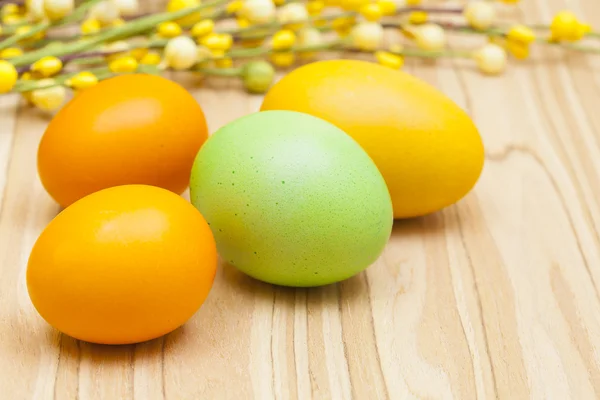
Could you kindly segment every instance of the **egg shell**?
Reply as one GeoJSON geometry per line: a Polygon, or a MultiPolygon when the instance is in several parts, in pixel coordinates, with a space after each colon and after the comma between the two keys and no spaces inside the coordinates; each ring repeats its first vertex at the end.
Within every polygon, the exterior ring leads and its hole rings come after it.
{"type": "Polygon", "coordinates": [[[318,286],[343,280],[367,268],[381,253],[390,235],[393,220],[391,202],[384,180],[373,162],[354,140],[331,124],[309,115],[286,111],[272,111],[252,114],[237,120],[220,129],[207,141],[198,154],[193,167],[190,187],[192,203],[202,212],[212,229],[220,255],[228,262],[249,275],[263,281],[286,286],[318,286]]]}
{"type": "Polygon", "coordinates": [[[128,74],[108,79],[78,94],[60,110],[50,123],[41,140],[38,151],[38,171],[42,184],[53,198],[64,207],[89,194],[108,187],[130,184],[146,184],[165,188],[179,194],[187,188],[191,168],[195,155],[209,135],[203,111],[191,94],[178,84],[162,77],[143,74],[128,74]]]}
{"type": "Polygon", "coordinates": [[[425,215],[451,205],[463,197],[473,188],[481,173],[484,162],[484,149],[478,130],[467,114],[445,95],[427,83],[406,73],[372,63],[358,60],[332,60],[312,63],[292,71],[272,87],[265,97],[261,110],[288,110],[308,113],[333,123],[355,139],[373,159],[384,177],[390,191],[396,219],[425,215]]]}
{"type": "Polygon", "coordinates": [[[139,342],[156,338],[172,331],[183,324],[198,310],[210,291],[216,272],[217,255],[215,243],[210,229],[200,213],[186,200],[168,190],[144,185],[126,185],[103,190],[83,198],[61,212],[44,230],[34,245],[27,267],[27,284],[30,297],[36,309],[45,320],[63,333],[84,341],[106,344],[122,344],[139,342]]]}

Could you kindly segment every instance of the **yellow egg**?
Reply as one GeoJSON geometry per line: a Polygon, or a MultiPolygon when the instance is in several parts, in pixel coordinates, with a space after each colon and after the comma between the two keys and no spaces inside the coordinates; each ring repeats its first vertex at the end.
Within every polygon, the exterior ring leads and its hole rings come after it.
{"type": "Polygon", "coordinates": [[[484,151],[481,138],[476,127],[468,115],[446,96],[428,84],[408,74],[372,63],[353,60],[332,60],[309,64],[293,71],[273,86],[264,99],[261,110],[289,110],[303,112],[319,117],[336,125],[356,140],[367,152],[375,162],[387,184],[392,198],[395,219],[425,215],[455,203],[471,190],[481,174],[484,160],[484,151]]]}

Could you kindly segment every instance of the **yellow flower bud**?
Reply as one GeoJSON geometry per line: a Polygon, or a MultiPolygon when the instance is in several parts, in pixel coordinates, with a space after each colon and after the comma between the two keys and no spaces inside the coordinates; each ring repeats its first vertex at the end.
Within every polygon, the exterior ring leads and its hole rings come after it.
{"type": "Polygon", "coordinates": [[[221,49],[227,51],[225,50],[229,50],[232,47],[233,43],[233,38],[231,34],[221,33],[223,34],[219,34],[219,35],[221,42],[221,49]]]}
{"type": "Polygon", "coordinates": [[[120,17],[120,12],[116,5],[113,1],[105,0],[92,7],[89,14],[89,18],[96,19],[101,25],[106,26],[110,25],[116,20],[120,17]]]}
{"type": "Polygon", "coordinates": [[[29,18],[34,21],[40,21],[46,18],[44,7],[44,0],[25,0],[25,7],[27,11],[27,14],[29,18]]]}
{"type": "Polygon", "coordinates": [[[138,61],[141,61],[146,54],[148,54],[148,48],[136,48],[131,50],[130,50],[129,54],[133,57],[138,61]]]}
{"type": "Polygon", "coordinates": [[[164,38],[173,38],[178,36],[182,34],[182,29],[180,25],[175,22],[170,21],[166,22],[158,24],[157,31],[158,35],[164,38]]]}
{"type": "Polygon", "coordinates": [[[442,27],[436,24],[428,23],[427,24],[421,25],[413,32],[416,44],[421,49],[429,51],[438,51],[444,48],[446,44],[446,36],[445,32],[442,27]]]}
{"type": "Polygon", "coordinates": [[[17,57],[22,55],[23,51],[19,48],[7,48],[5,49],[0,51],[0,59],[8,59],[17,57]]]}
{"type": "Polygon", "coordinates": [[[20,23],[24,20],[23,19],[20,15],[4,15],[6,16],[2,16],[2,23],[6,25],[15,25],[20,23]]]}
{"type": "Polygon", "coordinates": [[[422,11],[414,11],[409,14],[409,22],[412,24],[416,25],[420,25],[425,24],[428,20],[428,15],[426,12],[422,11]]]}
{"type": "Polygon", "coordinates": [[[54,75],[61,71],[63,67],[63,63],[59,58],[52,56],[46,56],[33,63],[31,66],[31,71],[43,77],[49,77],[54,75]]]}
{"type": "Polygon", "coordinates": [[[109,68],[111,72],[118,73],[128,73],[135,72],[138,67],[138,63],[136,59],[131,56],[123,56],[114,60],[109,63],[109,68]]]}
{"type": "Polygon", "coordinates": [[[100,31],[101,27],[101,26],[100,22],[96,19],[91,18],[86,20],[81,24],[80,30],[82,35],[91,35],[96,33],[100,31]]]}
{"type": "Polygon", "coordinates": [[[367,4],[371,1],[369,0],[341,0],[340,2],[341,7],[345,10],[350,11],[356,11],[360,9],[363,5],[367,4]]]}
{"type": "Polygon", "coordinates": [[[568,11],[561,11],[555,15],[550,26],[551,36],[551,40],[558,41],[577,41],[582,39],[587,32],[586,25],[582,24],[572,12],[568,11]]]}
{"type": "Polygon", "coordinates": [[[363,5],[360,9],[360,13],[367,21],[371,21],[375,22],[380,20],[383,14],[380,5],[376,3],[371,3],[363,5]]]}
{"type": "Polygon", "coordinates": [[[378,51],[374,53],[379,64],[394,69],[399,69],[403,67],[404,61],[403,57],[386,51],[378,51]]]}
{"type": "Polygon", "coordinates": [[[200,38],[205,36],[213,32],[214,28],[214,21],[210,19],[206,19],[206,20],[199,21],[198,23],[194,24],[191,31],[191,35],[196,38],[200,38]]]}
{"type": "Polygon", "coordinates": [[[22,17],[23,15],[23,11],[17,4],[9,3],[3,5],[1,10],[0,11],[0,15],[4,16],[13,15],[17,17],[22,17]]]}
{"type": "Polygon", "coordinates": [[[234,0],[227,4],[226,8],[226,12],[229,14],[234,14],[241,10],[241,9],[243,5],[243,1],[241,0],[234,0]]]}
{"type": "Polygon", "coordinates": [[[112,0],[116,6],[119,11],[120,15],[125,16],[130,16],[134,15],[138,12],[139,8],[139,4],[138,0],[112,0]]]}
{"type": "Polygon", "coordinates": [[[507,62],[507,55],[505,50],[500,46],[489,42],[476,52],[473,56],[479,69],[484,73],[490,75],[496,75],[501,73],[505,70],[507,62]]]}
{"type": "Polygon", "coordinates": [[[368,51],[373,51],[380,47],[383,43],[384,33],[383,27],[378,22],[361,22],[352,29],[352,42],[355,47],[361,50],[368,51]]]}
{"type": "Polygon", "coordinates": [[[272,0],[274,4],[275,5],[277,6],[281,6],[285,4],[286,0],[272,0]]]}
{"type": "Polygon", "coordinates": [[[74,0],[44,0],[44,10],[47,17],[51,20],[57,20],[65,17],[73,12],[74,8],[74,0]]]}
{"type": "Polygon", "coordinates": [[[495,19],[496,13],[493,3],[482,0],[480,1],[472,1],[465,7],[464,14],[465,17],[470,26],[481,31],[487,29],[493,25],[495,19]]]}
{"type": "Polygon", "coordinates": [[[270,0],[244,0],[242,8],[239,11],[239,16],[243,17],[249,21],[253,23],[260,24],[266,23],[272,20],[275,15],[276,11],[274,3],[270,0]]]}
{"type": "Polygon", "coordinates": [[[8,61],[0,60],[0,93],[7,93],[11,91],[16,83],[18,78],[18,74],[14,66],[10,63],[8,61]]]}
{"type": "Polygon", "coordinates": [[[395,14],[396,12],[397,7],[396,3],[392,0],[379,0],[375,3],[378,4],[384,16],[390,16],[395,14]]]}
{"type": "Polygon", "coordinates": [[[277,19],[280,24],[285,25],[293,25],[296,27],[301,27],[302,25],[309,17],[308,12],[304,4],[300,3],[290,3],[284,5],[277,10],[277,19]]]}
{"type": "Polygon", "coordinates": [[[249,20],[247,18],[243,17],[237,17],[236,20],[238,27],[243,28],[249,27],[251,24],[249,20]]]}
{"type": "Polygon", "coordinates": [[[81,90],[86,89],[95,85],[98,83],[98,78],[92,73],[88,71],[83,71],[69,79],[69,86],[76,90],[81,90]]]}
{"type": "MultiPolygon", "coordinates": [[[[189,8],[198,7],[200,4],[200,0],[170,0],[167,6],[167,11],[172,12],[181,10],[189,8]]],[[[187,16],[175,21],[181,25],[192,25],[202,19],[202,16],[200,12],[195,12],[187,16]]]]}
{"type": "Polygon", "coordinates": [[[233,39],[231,35],[225,34],[212,33],[207,35],[200,40],[200,44],[212,50],[221,50],[225,51],[230,49],[233,43],[233,39]]]}
{"type": "Polygon", "coordinates": [[[186,36],[180,36],[169,40],[165,48],[164,55],[164,59],[168,66],[169,67],[175,70],[185,70],[190,68],[195,65],[198,59],[198,53],[196,43],[190,38],[186,36]]]}
{"type": "Polygon", "coordinates": [[[509,29],[506,35],[508,41],[519,42],[523,44],[528,45],[535,41],[536,37],[533,31],[529,27],[522,25],[516,25],[509,29]]]}
{"type": "Polygon", "coordinates": [[[292,52],[276,52],[271,55],[271,60],[276,66],[281,67],[289,67],[293,65],[295,61],[295,54],[292,52]]]}
{"type": "Polygon", "coordinates": [[[147,65],[156,65],[160,64],[161,60],[161,57],[159,53],[151,51],[144,55],[140,61],[140,64],[147,65]]]}
{"type": "Polygon", "coordinates": [[[33,90],[30,95],[31,102],[37,107],[46,111],[52,111],[61,107],[64,102],[66,95],[66,89],[60,85],[56,85],[56,82],[52,79],[44,79],[37,82],[37,86],[41,88],[33,90]]]}
{"type": "Polygon", "coordinates": [[[295,44],[296,40],[296,36],[294,32],[288,29],[284,29],[277,32],[273,35],[272,44],[272,48],[275,50],[288,50],[295,44]]]}
{"type": "Polygon", "coordinates": [[[306,9],[309,15],[313,16],[317,16],[321,14],[322,11],[325,7],[325,3],[321,0],[309,0],[306,5],[306,9]]]}
{"type": "Polygon", "coordinates": [[[16,15],[20,14],[20,9],[18,5],[13,3],[9,3],[2,6],[0,13],[2,16],[7,15],[16,15]]]}
{"type": "Polygon", "coordinates": [[[422,3],[422,0],[406,0],[406,4],[409,6],[414,6],[418,5],[422,3]]]}
{"type": "MultiPolygon", "coordinates": [[[[298,46],[305,47],[312,47],[321,45],[324,42],[322,33],[317,29],[313,27],[306,27],[298,32],[297,41],[298,46]]],[[[317,53],[313,50],[298,52],[298,57],[305,59],[310,59],[315,57],[317,53]]]]}
{"type": "Polygon", "coordinates": [[[299,31],[297,37],[298,45],[303,46],[315,46],[323,44],[323,36],[321,32],[317,29],[312,27],[308,27],[299,31]]]}
{"type": "Polygon", "coordinates": [[[356,21],[355,17],[337,17],[332,22],[332,27],[340,37],[344,37],[350,34],[353,27],[356,21]]]}
{"type": "Polygon", "coordinates": [[[226,68],[230,68],[233,64],[233,62],[231,58],[227,57],[221,57],[223,58],[219,58],[214,61],[217,68],[221,68],[225,69],[226,68]]]}

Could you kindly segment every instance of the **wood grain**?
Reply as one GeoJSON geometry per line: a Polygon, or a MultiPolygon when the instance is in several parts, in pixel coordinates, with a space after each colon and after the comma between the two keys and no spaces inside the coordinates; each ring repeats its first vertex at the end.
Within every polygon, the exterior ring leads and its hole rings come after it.
{"type": "MultiPolygon", "coordinates": [[[[567,54],[551,49],[536,49],[528,62],[514,63],[502,78],[484,78],[473,67],[457,61],[408,62],[407,70],[440,88],[471,114],[481,131],[486,147],[486,167],[477,188],[457,205],[423,218],[396,222],[386,252],[365,272],[341,284],[312,289],[279,288],[252,280],[225,263],[221,263],[214,287],[204,306],[186,325],[166,337],[133,346],[100,346],[80,342],[54,331],[38,316],[28,298],[24,277],[28,253],[41,230],[59,212],[37,179],[35,158],[37,145],[49,117],[22,104],[17,96],[0,96],[0,391],[5,399],[138,399],[279,399],[589,399],[600,398],[600,72],[600,57],[567,54]]],[[[211,131],[258,108],[262,98],[243,94],[238,84],[215,80],[202,87],[198,78],[186,77],[184,82],[205,109],[211,131]]],[[[595,0],[524,0],[519,7],[503,10],[507,17],[533,23],[546,21],[559,9],[569,8],[587,17],[593,25],[600,28],[600,3],[595,0]]]]}

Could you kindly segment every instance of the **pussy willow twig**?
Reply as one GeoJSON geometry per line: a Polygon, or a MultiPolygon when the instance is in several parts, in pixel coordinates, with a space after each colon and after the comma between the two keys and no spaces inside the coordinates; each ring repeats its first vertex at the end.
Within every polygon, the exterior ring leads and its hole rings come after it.
{"type": "Polygon", "coordinates": [[[59,46],[48,48],[43,48],[12,59],[11,63],[16,67],[24,66],[46,56],[53,56],[58,57],[73,53],[86,51],[104,43],[118,38],[132,36],[153,28],[160,23],[182,18],[199,11],[225,3],[228,0],[213,0],[198,6],[192,7],[173,12],[169,12],[152,15],[135,20],[103,32],[95,36],[59,46]]]}
{"type": "Polygon", "coordinates": [[[102,0],[89,0],[78,7],[69,15],[54,22],[46,21],[41,22],[33,26],[27,31],[23,33],[10,36],[0,42],[0,50],[7,48],[19,42],[32,37],[41,32],[45,31],[51,27],[65,25],[80,19],[88,12],[90,8],[102,0]]]}

